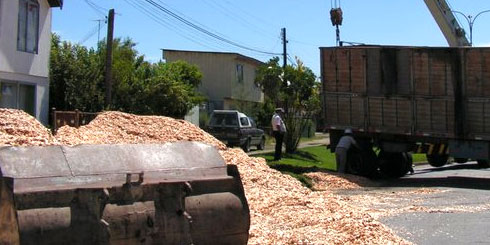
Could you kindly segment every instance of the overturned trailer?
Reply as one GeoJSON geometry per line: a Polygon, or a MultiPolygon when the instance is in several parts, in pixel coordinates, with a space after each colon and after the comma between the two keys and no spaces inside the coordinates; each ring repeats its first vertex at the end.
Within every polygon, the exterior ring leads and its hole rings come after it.
{"type": "Polygon", "coordinates": [[[482,166],[488,166],[490,155],[490,48],[473,48],[467,47],[453,48],[406,47],[385,46],[320,47],[321,58],[323,113],[326,129],[330,131],[332,151],[346,128],[354,129],[356,138],[361,142],[363,151],[350,154],[350,172],[368,175],[379,169],[390,176],[402,176],[406,174],[411,164],[410,152],[426,153],[429,163],[434,166],[443,166],[451,156],[458,162],[465,162],[469,159],[475,160],[482,166]],[[381,152],[377,156],[372,150],[373,145],[378,146],[381,152]]]}
{"type": "Polygon", "coordinates": [[[250,224],[250,214],[239,174],[236,166],[227,165],[214,147],[196,142],[180,142],[162,144],[113,145],[46,146],[18,147],[8,146],[0,148],[0,233],[0,244],[247,244],[250,224]]]}

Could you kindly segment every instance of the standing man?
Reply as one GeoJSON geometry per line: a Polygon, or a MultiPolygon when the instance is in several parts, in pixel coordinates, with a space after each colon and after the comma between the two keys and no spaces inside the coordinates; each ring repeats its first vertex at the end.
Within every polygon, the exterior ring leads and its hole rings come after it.
{"type": "Polygon", "coordinates": [[[342,136],[337,144],[335,151],[336,160],[337,166],[337,171],[340,173],[346,173],[347,153],[351,146],[359,147],[357,143],[353,137],[353,134],[351,129],[346,129],[344,132],[344,136],[342,136]]]}
{"type": "Polygon", "coordinates": [[[271,123],[274,137],[276,142],[275,149],[274,160],[276,161],[281,159],[282,148],[282,144],[284,136],[286,132],[286,127],[282,119],[283,113],[284,115],[284,110],[281,108],[275,108],[275,113],[272,118],[271,123]]]}

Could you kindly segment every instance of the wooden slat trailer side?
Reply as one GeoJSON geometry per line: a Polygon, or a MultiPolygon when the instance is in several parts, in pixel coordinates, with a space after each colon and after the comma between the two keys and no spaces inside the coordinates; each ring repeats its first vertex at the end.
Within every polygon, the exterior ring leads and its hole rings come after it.
{"type": "Polygon", "coordinates": [[[487,166],[490,153],[490,48],[444,48],[377,46],[344,47],[320,48],[322,80],[323,85],[322,98],[325,127],[330,133],[332,151],[345,129],[352,128],[366,152],[360,153],[371,157],[357,157],[362,163],[351,164],[351,172],[369,174],[379,168],[388,175],[401,176],[407,173],[411,158],[409,152],[427,153],[429,162],[434,166],[443,166],[451,155],[460,163],[470,159],[477,160],[481,166],[487,166]],[[376,158],[371,149],[374,144],[382,150],[376,158]]]}

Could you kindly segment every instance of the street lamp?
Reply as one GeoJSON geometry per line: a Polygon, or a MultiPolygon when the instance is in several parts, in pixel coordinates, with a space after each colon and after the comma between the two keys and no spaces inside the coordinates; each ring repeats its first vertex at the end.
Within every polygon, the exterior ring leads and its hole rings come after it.
{"type": "Polygon", "coordinates": [[[463,13],[459,11],[454,11],[452,10],[450,11],[461,15],[465,18],[468,23],[470,32],[470,45],[471,47],[473,43],[472,40],[473,25],[476,20],[481,14],[485,13],[490,12],[490,10],[487,10],[480,12],[474,17],[470,15],[467,16],[463,13]]]}

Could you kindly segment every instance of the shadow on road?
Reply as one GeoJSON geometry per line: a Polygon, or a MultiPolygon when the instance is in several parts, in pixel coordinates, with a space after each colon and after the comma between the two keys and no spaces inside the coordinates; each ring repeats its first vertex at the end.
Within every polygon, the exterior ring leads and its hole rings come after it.
{"type": "MultiPolygon", "coordinates": [[[[361,181],[358,185],[365,187],[444,187],[485,190],[490,190],[490,170],[486,169],[482,169],[476,164],[463,164],[459,165],[454,165],[436,168],[431,167],[421,168],[417,169],[413,175],[408,175],[402,178],[396,179],[389,179],[385,178],[373,179],[369,181],[361,181]],[[468,170],[483,171],[488,173],[487,177],[472,171],[463,174],[463,170],[468,170]]],[[[354,178],[352,181],[357,183],[354,178]]]]}

